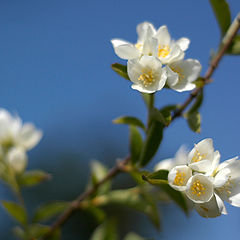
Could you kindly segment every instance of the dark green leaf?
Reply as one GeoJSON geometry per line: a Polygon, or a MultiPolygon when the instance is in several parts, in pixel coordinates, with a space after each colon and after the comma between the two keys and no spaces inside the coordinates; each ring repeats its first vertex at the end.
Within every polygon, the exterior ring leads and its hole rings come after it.
{"type": "Polygon", "coordinates": [[[149,163],[149,161],[153,158],[159,147],[162,140],[163,134],[164,125],[162,123],[155,121],[151,124],[151,125],[147,134],[147,136],[145,142],[144,142],[140,157],[140,162],[141,166],[144,166],[149,163]]]}
{"type": "Polygon", "coordinates": [[[131,161],[133,164],[138,162],[140,155],[142,147],[143,142],[142,137],[139,131],[134,125],[130,126],[130,147],[131,161]]]}
{"type": "MultiPolygon", "coordinates": [[[[28,230],[25,236],[25,239],[36,239],[41,237],[48,233],[48,232],[50,229],[50,227],[45,225],[39,224],[30,224],[32,225],[28,226],[28,230]]],[[[61,234],[59,229],[57,229],[46,239],[49,240],[60,240],[60,234],[61,234]]]]}
{"type": "Polygon", "coordinates": [[[199,112],[197,111],[196,111],[192,113],[188,113],[183,116],[187,119],[187,121],[189,126],[191,130],[197,133],[200,133],[201,129],[201,116],[199,112]]]}
{"type": "Polygon", "coordinates": [[[228,54],[239,55],[240,53],[240,35],[238,35],[234,38],[233,42],[230,47],[228,51],[228,54]]]}
{"type": "Polygon", "coordinates": [[[145,127],[141,120],[137,119],[139,118],[128,116],[124,116],[113,120],[113,123],[118,124],[124,124],[131,125],[139,127],[143,129],[145,129],[145,127]]]}
{"type": "Polygon", "coordinates": [[[16,220],[23,225],[25,225],[27,222],[27,215],[25,209],[20,205],[14,202],[6,201],[2,201],[1,200],[2,204],[8,213],[16,220]]]}
{"type": "Polygon", "coordinates": [[[176,110],[178,106],[176,105],[168,105],[164,107],[159,110],[164,117],[165,119],[166,125],[169,125],[171,121],[172,117],[172,112],[176,110]]]}
{"type": "Polygon", "coordinates": [[[92,206],[91,206],[87,208],[86,207],[86,211],[92,215],[98,223],[102,223],[106,218],[106,215],[104,211],[100,208],[92,206]]]}
{"type": "Polygon", "coordinates": [[[135,233],[131,232],[132,233],[128,233],[125,237],[124,240],[143,240],[145,239],[135,233]]]}
{"type": "Polygon", "coordinates": [[[17,226],[13,228],[13,234],[19,238],[24,240],[25,239],[25,235],[26,233],[25,232],[21,227],[17,226]]]}
{"type": "Polygon", "coordinates": [[[202,104],[203,100],[203,89],[202,89],[196,98],[194,103],[188,112],[188,114],[193,114],[195,112],[199,111],[200,108],[202,104]]]}
{"type": "Polygon", "coordinates": [[[224,36],[228,29],[231,23],[231,15],[228,3],[224,0],[210,0],[211,5],[217,20],[221,31],[222,36],[224,36]]]}
{"type": "Polygon", "coordinates": [[[96,228],[96,229],[93,233],[93,234],[90,239],[91,240],[117,240],[119,239],[117,235],[116,225],[115,221],[111,220],[107,220],[109,221],[106,221],[96,228]]]}
{"type": "Polygon", "coordinates": [[[143,174],[142,177],[143,179],[153,185],[161,185],[163,183],[168,183],[168,172],[170,171],[166,170],[158,170],[158,171],[148,174],[143,174]]]}
{"type": "Polygon", "coordinates": [[[51,175],[40,170],[33,170],[31,171],[27,171],[23,173],[23,174],[18,177],[18,181],[19,185],[28,187],[33,186],[42,182],[50,179],[51,177],[51,175]]]}
{"type": "Polygon", "coordinates": [[[52,202],[43,205],[37,209],[34,215],[33,220],[35,222],[46,221],[56,216],[61,213],[68,208],[70,203],[68,202],[52,202]]]}
{"type": "Polygon", "coordinates": [[[128,80],[130,80],[127,72],[127,67],[128,66],[117,63],[115,63],[111,65],[112,69],[118,74],[122,77],[128,80]]]}
{"type": "Polygon", "coordinates": [[[153,108],[150,113],[151,115],[151,119],[155,121],[159,121],[161,123],[166,126],[168,125],[168,123],[165,118],[161,111],[157,110],[159,109],[153,108]]]}

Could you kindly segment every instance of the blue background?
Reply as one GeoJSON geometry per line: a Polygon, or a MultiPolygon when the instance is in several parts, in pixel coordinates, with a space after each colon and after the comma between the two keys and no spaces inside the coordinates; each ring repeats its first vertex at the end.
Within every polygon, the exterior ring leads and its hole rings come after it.
{"type": "MultiPolygon", "coordinates": [[[[29,153],[30,159],[29,168],[43,168],[54,174],[52,182],[25,192],[32,205],[50,199],[72,199],[83,190],[88,176],[88,164],[92,158],[96,158],[110,166],[114,164],[116,158],[125,156],[128,151],[128,130],[126,126],[114,126],[110,120],[122,115],[133,115],[145,120],[146,111],[139,92],[130,89],[130,83],[119,77],[110,68],[110,64],[117,62],[125,63],[115,55],[109,40],[113,38],[121,38],[132,42],[136,41],[136,25],[146,20],[152,22],[157,28],[166,23],[173,38],[188,37],[192,41],[185,57],[199,59],[203,66],[202,75],[206,71],[209,61],[210,50],[218,47],[220,33],[208,1],[189,1],[134,0],[84,1],[70,0],[66,1],[58,0],[24,1],[0,0],[0,106],[18,114],[26,121],[34,122],[45,133],[41,143],[29,153]]],[[[151,166],[161,159],[173,156],[180,145],[185,142],[191,149],[193,144],[207,137],[213,137],[216,150],[220,150],[222,161],[239,154],[239,123],[240,119],[239,98],[239,57],[225,56],[213,77],[215,82],[206,87],[204,103],[201,110],[202,118],[202,130],[200,135],[192,133],[183,119],[176,121],[165,132],[165,136],[158,154],[151,166]]],[[[239,235],[240,210],[227,205],[229,215],[213,219],[203,219],[194,212],[187,218],[174,204],[164,208],[162,214],[163,224],[161,233],[155,231],[146,219],[142,219],[142,227],[134,228],[144,236],[160,239],[191,239],[233,238],[239,235]]],[[[157,93],[157,105],[162,106],[168,103],[179,103],[185,100],[189,93],[177,93],[166,89],[157,93]]],[[[0,239],[12,239],[10,228],[13,223],[1,207],[0,212],[0,239]]],[[[229,0],[232,16],[236,16],[240,8],[239,0],[229,0]]],[[[7,188],[0,186],[0,199],[8,199],[12,197],[7,188]]],[[[76,224],[75,230],[82,226],[82,221],[76,224]]],[[[68,236],[67,240],[80,238],[68,236]]],[[[133,230],[129,222],[128,231],[133,230]]]]}

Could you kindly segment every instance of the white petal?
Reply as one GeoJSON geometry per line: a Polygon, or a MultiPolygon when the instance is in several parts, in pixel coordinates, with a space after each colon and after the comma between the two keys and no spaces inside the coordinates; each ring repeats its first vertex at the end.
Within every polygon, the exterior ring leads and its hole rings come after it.
{"type": "Polygon", "coordinates": [[[161,45],[165,46],[170,44],[171,38],[167,28],[167,26],[163,25],[165,26],[162,26],[158,29],[156,34],[155,36],[158,40],[158,44],[161,45]]]}
{"type": "Polygon", "coordinates": [[[207,202],[212,198],[213,194],[213,186],[212,182],[209,178],[202,174],[196,174],[193,176],[188,180],[186,194],[190,200],[191,200],[196,203],[202,203],[207,202]]]}
{"type": "Polygon", "coordinates": [[[140,85],[134,84],[130,87],[132,87],[132,89],[137,90],[143,93],[150,93],[148,94],[156,92],[156,90],[149,90],[140,85]]]}
{"type": "Polygon", "coordinates": [[[214,186],[215,188],[222,187],[228,180],[231,173],[231,171],[229,169],[225,168],[218,172],[214,178],[214,186]]]}
{"type": "Polygon", "coordinates": [[[176,153],[175,156],[175,160],[177,165],[187,164],[188,151],[187,150],[185,145],[182,145],[176,153]]]}
{"type": "Polygon", "coordinates": [[[153,56],[157,56],[157,48],[158,46],[157,39],[153,38],[150,38],[146,40],[143,45],[142,54],[147,55],[153,56]]]}
{"type": "Polygon", "coordinates": [[[163,70],[162,71],[160,79],[158,82],[157,90],[161,90],[165,85],[166,84],[167,76],[166,67],[165,67],[161,69],[163,70]]]}
{"type": "Polygon", "coordinates": [[[207,160],[202,160],[197,162],[191,163],[190,162],[189,167],[193,169],[195,171],[205,173],[209,171],[209,168],[210,170],[212,165],[211,161],[207,160]]]}
{"type": "Polygon", "coordinates": [[[179,77],[177,73],[173,72],[169,66],[166,66],[167,72],[167,82],[169,86],[169,87],[173,88],[172,87],[177,84],[179,77]]]}
{"type": "Polygon", "coordinates": [[[180,166],[177,166],[172,169],[171,170],[168,175],[168,181],[170,186],[176,190],[181,191],[185,191],[187,187],[188,186],[186,186],[189,179],[192,175],[192,171],[188,166],[184,165],[180,166]]]}
{"type": "Polygon", "coordinates": [[[206,174],[210,176],[211,175],[216,171],[219,165],[221,155],[220,155],[219,151],[215,151],[213,155],[213,159],[211,168],[210,168],[206,174]]]}
{"type": "Polygon", "coordinates": [[[169,170],[169,171],[175,166],[174,161],[175,160],[170,158],[168,159],[162,160],[158,163],[155,165],[154,170],[155,171],[161,170],[162,169],[169,170]]]}
{"type": "Polygon", "coordinates": [[[175,42],[175,43],[179,45],[182,51],[184,51],[188,49],[190,42],[191,41],[187,38],[180,38],[180,39],[175,42]]]}
{"type": "Polygon", "coordinates": [[[132,44],[126,42],[125,44],[124,41],[118,39],[114,39],[110,41],[112,42],[114,49],[114,50],[117,56],[123,59],[127,59],[125,60],[137,58],[141,56],[141,52],[132,44]]]}
{"type": "Polygon", "coordinates": [[[187,79],[187,82],[192,82],[196,80],[199,76],[201,71],[201,65],[199,61],[195,59],[188,59],[183,61],[182,60],[182,65],[180,67],[184,69],[184,73],[187,79]]]}
{"type": "Polygon", "coordinates": [[[42,133],[41,131],[36,129],[34,125],[30,123],[25,123],[27,124],[24,124],[21,130],[18,141],[18,144],[27,150],[33,149],[32,148],[36,145],[37,145],[40,140],[42,137],[42,133]]]}
{"type": "Polygon", "coordinates": [[[137,25],[138,41],[138,42],[142,43],[149,38],[154,36],[156,33],[156,31],[154,27],[151,23],[147,22],[143,22],[143,23],[137,25]]]}
{"type": "Polygon", "coordinates": [[[219,197],[217,194],[214,194],[210,201],[205,203],[197,204],[195,204],[195,208],[200,215],[201,216],[207,218],[214,218],[219,216],[222,214],[227,214],[225,206],[223,202],[219,197]]]}

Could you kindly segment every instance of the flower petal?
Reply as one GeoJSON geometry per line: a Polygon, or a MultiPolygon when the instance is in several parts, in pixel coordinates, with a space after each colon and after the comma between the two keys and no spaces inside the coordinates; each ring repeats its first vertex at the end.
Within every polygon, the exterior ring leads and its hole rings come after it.
{"type": "Polygon", "coordinates": [[[160,45],[167,46],[165,45],[170,45],[171,38],[169,33],[168,30],[167,26],[164,25],[162,26],[158,29],[156,34],[155,36],[158,40],[158,44],[160,45]]]}
{"type": "Polygon", "coordinates": [[[175,166],[174,161],[174,159],[170,158],[169,159],[165,159],[160,161],[160,162],[155,165],[154,170],[155,171],[161,170],[162,169],[171,171],[170,170],[175,166]]]}
{"type": "Polygon", "coordinates": [[[147,22],[143,22],[143,23],[137,25],[138,41],[140,43],[142,43],[149,38],[153,37],[156,33],[156,31],[154,27],[151,23],[147,22]]]}
{"type": "Polygon", "coordinates": [[[179,45],[182,51],[184,51],[188,49],[190,42],[191,41],[187,38],[182,38],[178,39],[175,43],[179,45]]]}

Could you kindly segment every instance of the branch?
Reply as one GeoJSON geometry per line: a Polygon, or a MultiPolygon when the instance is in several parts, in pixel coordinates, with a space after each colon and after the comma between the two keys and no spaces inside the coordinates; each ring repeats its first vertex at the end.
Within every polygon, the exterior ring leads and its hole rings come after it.
{"type": "Polygon", "coordinates": [[[186,100],[178,109],[174,114],[172,118],[172,120],[176,119],[176,118],[181,116],[183,112],[197,96],[206,83],[209,81],[216,68],[217,68],[220,61],[231,44],[238,31],[240,27],[240,13],[239,13],[236,18],[231,25],[224,38],[223,38],[221,46],[216,55],[212,60],[205,74],[204,79],[204,85],[194,90],[186,100]]]}

